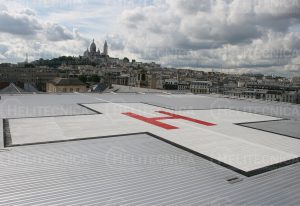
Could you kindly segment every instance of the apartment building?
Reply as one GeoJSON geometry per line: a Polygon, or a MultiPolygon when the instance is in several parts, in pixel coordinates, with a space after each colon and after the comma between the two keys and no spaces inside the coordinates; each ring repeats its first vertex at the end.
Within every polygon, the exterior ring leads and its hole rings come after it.
{"type": "Polygon", "coordinates": [[[210,87],[212,86],[212,82],[210,81],[192,81],[190,87],[191,92],[197,94],[206,94],[210,93],[210,87]]]}
{"type": "Polygon", "coordinates": [[[79,80],[75,78],[55,78],[47,83],[47,92],[50,93],[66,93],[81,92],[86,92],[88,91],[87,87],[84,83],[79,80]]]}

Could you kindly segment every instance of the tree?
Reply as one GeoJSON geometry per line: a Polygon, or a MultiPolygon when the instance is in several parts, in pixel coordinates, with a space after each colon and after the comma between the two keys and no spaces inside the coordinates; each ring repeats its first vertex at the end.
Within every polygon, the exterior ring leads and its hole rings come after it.
{"type": "Polygon", "coordinates": [[[91,77],[91,81],[96,83],[100,82],[100,77],[97,75],[92,75],[91,77]]]}
{"type": "Polygon", "coordinates": [[[87,77],[83,75],[80,75],[78,79],[83,82],[86,83],[87,81],[87,77]]]}

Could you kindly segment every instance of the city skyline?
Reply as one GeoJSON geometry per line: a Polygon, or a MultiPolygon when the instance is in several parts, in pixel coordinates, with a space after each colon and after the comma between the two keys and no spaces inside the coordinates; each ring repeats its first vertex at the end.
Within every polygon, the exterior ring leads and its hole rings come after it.
{"type": "Polygon", "coordinates": [[[279,0],[246,1],[236,0],[216,0],[206,1],[192,0],[188,1],[180,0],[115,0],[111,1],[105,0],[98,1],[92,0],[72,0],[61,2],[57,0],[45,1],[36,1],[18,0],[14,1],[4,0],[0,2],[0,62],[17,62],[24,61],[27,53],[30,61],[42,58],[52,58],[60,56],[78,56],[89,47],[93,37],[97,45],[102,45],[107,39],[110,56],[121,58],[126,57],[146,62],[156,62],[169,67],[196,69],[207,71],[211,70],[218,71],[240,73],[258,73],[280,75],[290,77],[299,75],[300,69],[300,20],[300,1],[296,0],[283,1],[279,0]]]}

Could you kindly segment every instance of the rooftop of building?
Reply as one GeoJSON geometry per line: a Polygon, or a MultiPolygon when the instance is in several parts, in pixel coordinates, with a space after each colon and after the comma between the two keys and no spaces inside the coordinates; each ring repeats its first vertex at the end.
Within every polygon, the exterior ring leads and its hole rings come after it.
{"type": "Polygon", "coordinates": [[[0,90],[0,94],[18,94],[25,93],[25,91],[21,88],[15,85],[14,83],[10,83],[8,86],[0,90]]]}
{"type": "Polygon", "coordinates": [[[76,85],[84,86],[85,84],[78,79],[76,78],[64,78],[58,77],[50,81],[49,82],[57,86],[61,86],[76,85]]]}
{"type": "MultiPolygon", "coordinates": [[[[0,115],[4,120],[0,122],[0,158],[3,166],[0,175],[4,181],[0,186],[0,200],[2,205],[134,205],[300,205],[300,166],[299,159],[300,131],[299,127],[300,115],[300,106],[293,104],[224,98],[216,95],[204,95],[157,93],[149,93],[139,92],[94,94],[89,93],[81,94],[33,94],[1,95],[0,106],[0,115]],[[168,131],[128,117],[122,113],[130,112],[150,117],[158,111],[165,111],[215,123],[218,126],[210,128],[185,121],[173,119],[161,119],[160,122],[176,126],[180,129],[168,131]],[[253,152],[254,159],[240,159],[245,152],[253,152]],[[199,138],[202,144],[195,147],[199,138]],[[215,161],[219,154],[222,161],[215,161]],[[222,157],[227,154],[227,159],[222,157]],[[241,147],[245,143],[247,147],[241,147]],[[273,165],[273,161],[279,162],[273,165]]],[[[158,114],[157,118],[164,115],[158,114]]]]}

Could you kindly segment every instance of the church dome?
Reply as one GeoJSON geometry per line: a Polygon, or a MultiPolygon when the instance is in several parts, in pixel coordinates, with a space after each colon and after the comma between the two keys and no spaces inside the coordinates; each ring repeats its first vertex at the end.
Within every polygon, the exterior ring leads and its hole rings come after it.
{"type": "Polygon", "coordinates": [[[90,46],[90,52],[96,52],[96,44],[94,43],[94,39],[92,43],[90,46]]]}

